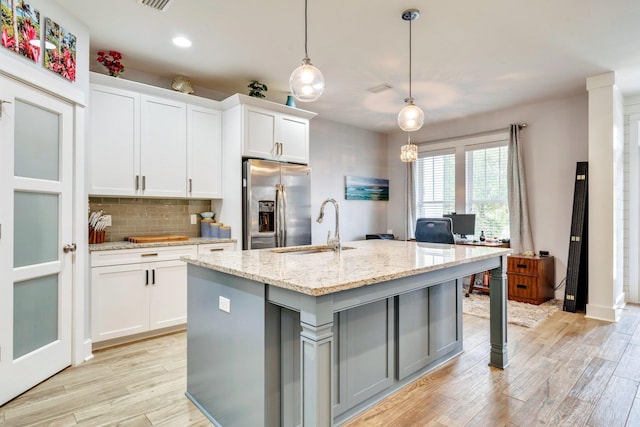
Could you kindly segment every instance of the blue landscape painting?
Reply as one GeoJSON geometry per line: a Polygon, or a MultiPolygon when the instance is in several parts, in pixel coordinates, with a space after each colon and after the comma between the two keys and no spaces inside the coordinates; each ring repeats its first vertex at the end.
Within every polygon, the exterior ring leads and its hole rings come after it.
{"type": "Polygon", "coordinates": [[[364,200],[389,201],[389,179],[372,178],[349,176],[345,176],[345,200],[364,200]]]}

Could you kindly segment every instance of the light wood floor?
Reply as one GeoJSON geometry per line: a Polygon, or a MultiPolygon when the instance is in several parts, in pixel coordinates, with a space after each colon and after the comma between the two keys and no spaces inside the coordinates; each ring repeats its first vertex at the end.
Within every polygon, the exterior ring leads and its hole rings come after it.
{"type": "MultiPolygon", "coordinates": [[[[504,371],[488,367],[488,320],[470,316],[464,318],[465,353],[395,394],[350,422],[348,426],[575,426],[640,426],[640,307],[629,305],[619,323],[613,324],[586,319],[582,315],[559,312],[533,330],[509,325],[510,366],[504,371]]],[[[75,368],[69,368],[8,403],[0,407],[0,426],[42,426],[105,425],[138,426],[158,425],[171,426],[210,426],[209,421],[185,398],[186,344],[185,332],[95,352],[94,359],[75,368]]]]}

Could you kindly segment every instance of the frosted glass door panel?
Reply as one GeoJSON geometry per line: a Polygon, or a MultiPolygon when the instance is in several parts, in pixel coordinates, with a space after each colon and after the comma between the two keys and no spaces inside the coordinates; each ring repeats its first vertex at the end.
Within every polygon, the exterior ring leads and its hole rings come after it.
{"type": "Polygon", "coordinates": [[[25,192],[15,191],[14,199],[14,267],[19,267],[53,261],[57,260],[59,243],[58,233],[59,217],[58,195],[54,194],[25,192]]]}
{"type": "Polygon", "coordinates": [[[15,143],[14,172],[15,176],[41,179],[59,181],[59,118],[57,114],[21,101],[16,100],[15,125],[15,143]]]}
{"type": "Polygon", "coordinates": [[[15,360],[58,339],[58,274],[14,283],[14,347],[13,356],[15,360]]]}

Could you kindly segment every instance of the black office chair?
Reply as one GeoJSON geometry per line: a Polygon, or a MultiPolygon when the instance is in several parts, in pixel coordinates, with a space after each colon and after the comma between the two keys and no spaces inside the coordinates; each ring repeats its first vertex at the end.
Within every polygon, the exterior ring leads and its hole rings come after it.
{"type": "Polygon", "coordinates": [[[385,233],[382,233],[378,234],[366,234],[366,240],[378,239],[387,240],[394,240],[395,238],[396,237],[392,234],[385,233]]]}
{"type": "Polygon", "coordinates": [[[455,242],[454,236],[452,230],[452,222],[450,218],[418,218],[416,223],[415,236],[417,242],[443,243],[448,244],[454,244],[455,242]]]}

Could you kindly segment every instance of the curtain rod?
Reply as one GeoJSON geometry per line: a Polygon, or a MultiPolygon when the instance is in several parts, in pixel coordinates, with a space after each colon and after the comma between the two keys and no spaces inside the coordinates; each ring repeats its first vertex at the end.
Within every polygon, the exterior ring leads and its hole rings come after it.
{"type": "MultiPolygon", "coordinates": [[[[446,141],[460,139],[473,137],[487,135],[503,131],[509,131],[510,127],[505,128],[501,128],[485,131],[450,137],[433,140],[418,142],[414,144],[418,144],[416,145],[435,143],[444,142],[446,141]]],[[[528,123],[516,123],[520,129],[526,128],[528,123]]]]}

